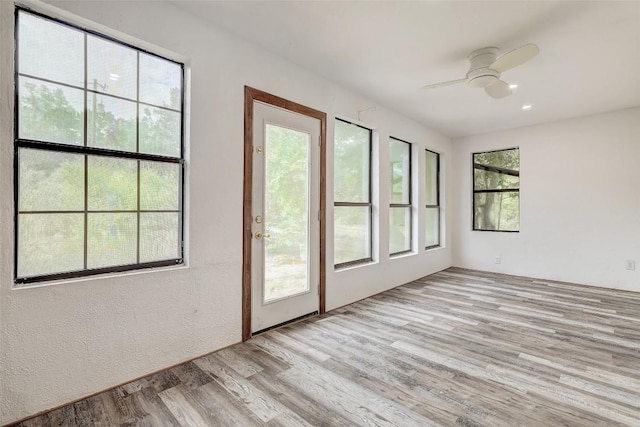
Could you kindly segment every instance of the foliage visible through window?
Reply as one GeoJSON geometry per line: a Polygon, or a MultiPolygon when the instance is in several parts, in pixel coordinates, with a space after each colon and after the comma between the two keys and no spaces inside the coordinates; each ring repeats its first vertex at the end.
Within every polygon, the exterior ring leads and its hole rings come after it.
{"type": "Polygon", "coordinates": [[[334,262],[336,266],[342,266],[372,260],[371,216],[372,212],[371,195],[371,130],[340,120],[336,118],[335,133],[334,166],[334,262]]]}
{"type": "Polygon", "coordinates": [[[17,50],[16,54],[17,126],[15,149],[18,155],[17,169],[16,282],[27,282],[178,263],[182,262],[182,131],[183,65],[179,64],[45,17],[19,10],[16,23],[17,50]]]}
{"type": "Polygon", "coordinates": [[[411,144],[391,137],[390,142],[390,170],[391,174],[390,193],[390,217],[389,250],[391,255],[395,255],[411,251],[412,218],[411,191],[411,144]]]}
{"type": "Polygon", "coordinates": [[[263,219],[266,233],[277,237],[264,240],[264,262],[267,267],[264,271],[264,300],[268,301],[293,295],[308,290],[309,281],[307,263],[308,258],[307,253],[309,238],[309,164],[310,134],[271,124],[265,124],[264,166],[264,212],[263,219]]]}
{"type": "Polygon", "coordinates": [[[425,206],[426,210],[425,215],[425,247],[430,248],[440,246],[440,219],[441,215],[440,204],[440,155],[427,149],[425,152],[425,206]]]}
{"type": "Polygon", "coordinates": [[[474,218],[473,225],[473,230],[500,231],[519,231],[519,204],[520,164],[518,148],[478,153],[473,154],[474,218]]]}

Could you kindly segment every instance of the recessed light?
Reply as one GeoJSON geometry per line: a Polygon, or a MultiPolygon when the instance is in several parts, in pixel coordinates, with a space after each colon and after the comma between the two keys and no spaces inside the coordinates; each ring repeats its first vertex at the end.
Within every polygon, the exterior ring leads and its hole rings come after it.
{"type": "Polygon", "coordinates": [[[529,110],[533,107],[532,106],[531,104],[526,104],[522,106],[522,109],[525,110],[529,110]]]}
{"type": "Polygon", "coordinates": [[[120,77],[118,74],[112,73],[110,74],[109,75],[109,79],[113,81],[118,81],[120,77]]]}
{"type": "Polygon", "coordinates": [[[511,89],[515,89],[518,88],[518,84],[509,84],[509,88],[511,89]]]}

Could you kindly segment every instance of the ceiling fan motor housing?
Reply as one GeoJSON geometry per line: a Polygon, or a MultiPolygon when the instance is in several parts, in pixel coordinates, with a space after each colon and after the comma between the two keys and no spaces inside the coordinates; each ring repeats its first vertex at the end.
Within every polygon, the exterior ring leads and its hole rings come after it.
{"type": "Polygon", "coordinates": [[[496,60],[499,53],[499,49],[495,47],[487,47],[473,51],[468,57],[470,64],[470,68],[466,76],[468,80],[468,84],[473,87],[485,88],[496,82],[500,77],[500,73],[490,68],[490,67],[496,60]]]}

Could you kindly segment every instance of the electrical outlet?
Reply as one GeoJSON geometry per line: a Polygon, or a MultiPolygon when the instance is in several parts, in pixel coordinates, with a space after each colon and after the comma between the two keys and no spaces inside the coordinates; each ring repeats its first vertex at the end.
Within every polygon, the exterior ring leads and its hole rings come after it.
{"type": "Polygon", "coordinates": [[[495,264],[501,264],[501,256],[496,256],[495,259],[495,264]]]}
{"type": "Polygon", "coordinates": [[[633,260],[626,260],[625,266],[626,270],[630,270],[631,271],[635,270],[636,266],[636,262],[633,260]]]}

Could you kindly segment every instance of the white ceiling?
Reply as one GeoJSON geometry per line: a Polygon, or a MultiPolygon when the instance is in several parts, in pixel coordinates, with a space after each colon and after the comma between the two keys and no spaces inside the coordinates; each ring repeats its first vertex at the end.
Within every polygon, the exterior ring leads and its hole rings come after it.
{"type": "Polygon", "coordinates": [[[179,1],[178,6],[263,47],[274,53],[368,97],[381,105],[395,110],[451,137],[457,137],[621,109],[640,105],[640,1],[396,1],[222,1],[205,2],[179,1]],[[499,100],[488,97],[483,91],[463,84],[430,90],[419,90],[422,85],[447,80],[463,78],[468,68],[467,54],[475,49],[487,46],[498,46],[503,54],[531,41],[541,48],[540,54],[525,65],[505,72],[501,78],[510,83],[518,83],[519,87],[512,96],[499,100]],[[534,105],[530,111],[523,111],[520,107],[526,103],[534,105]]]}

